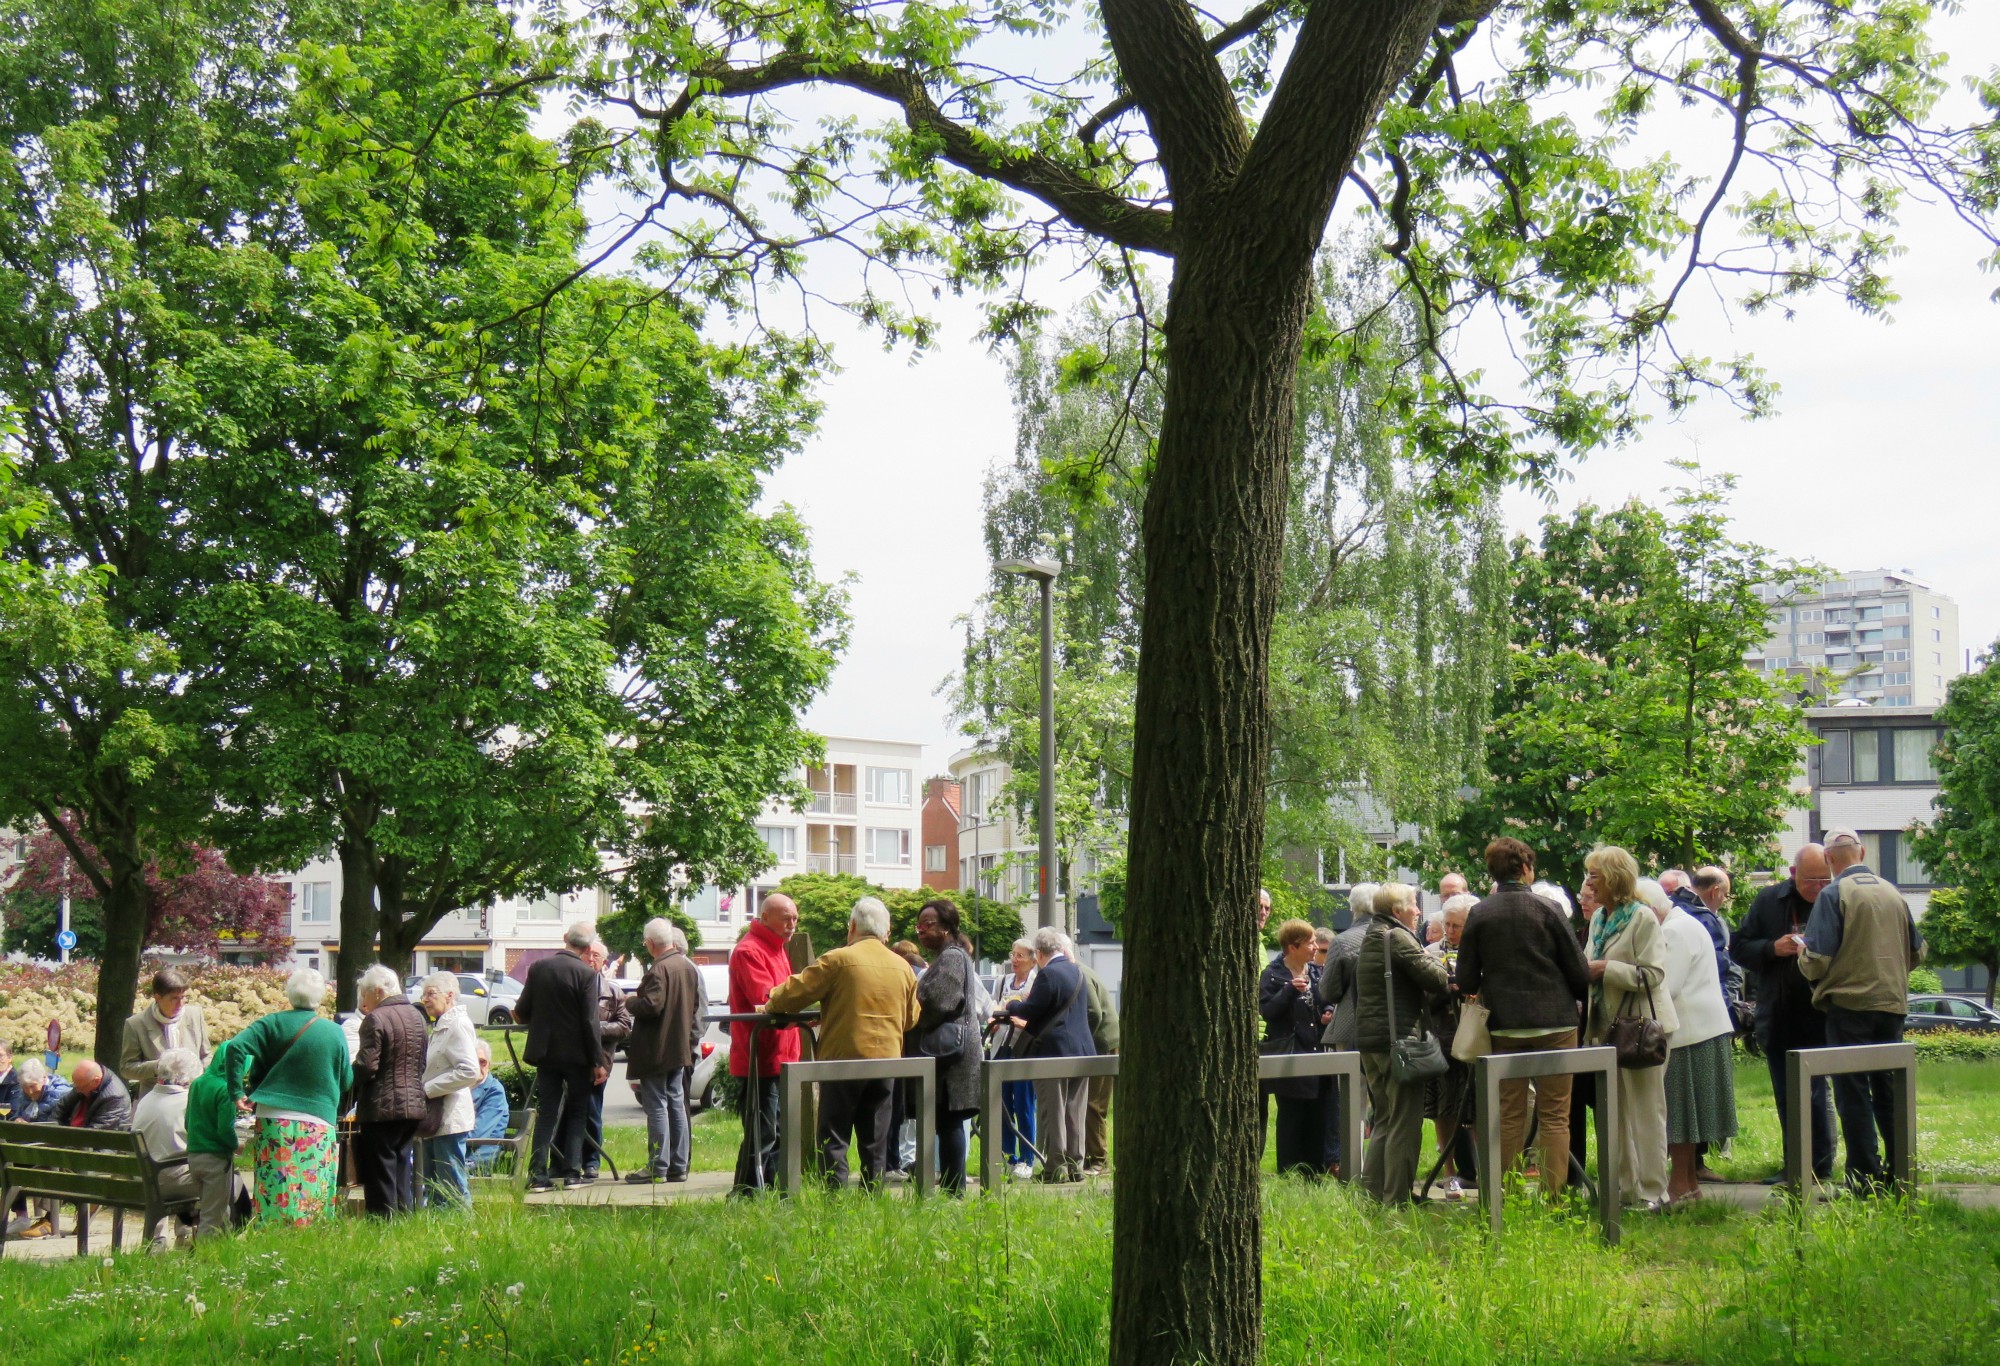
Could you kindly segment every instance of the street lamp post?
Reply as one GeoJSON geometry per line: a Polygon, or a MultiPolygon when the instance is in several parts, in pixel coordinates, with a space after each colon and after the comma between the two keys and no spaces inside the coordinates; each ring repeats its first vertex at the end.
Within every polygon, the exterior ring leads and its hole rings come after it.
{"type": "Polygon", "coordinates": [[[1053,584],[1061,569],[1057,561],[1046,559],[1005,560],[996,567],[1002,572],[1034,579],[1040,586],[1041,657],[1040,662],[1041,704],[1039,828],[1038,839],[1039,888],[1039,926],[1057,926],[1055,874],[1055,742],[1054,701],[1053,584]]]}

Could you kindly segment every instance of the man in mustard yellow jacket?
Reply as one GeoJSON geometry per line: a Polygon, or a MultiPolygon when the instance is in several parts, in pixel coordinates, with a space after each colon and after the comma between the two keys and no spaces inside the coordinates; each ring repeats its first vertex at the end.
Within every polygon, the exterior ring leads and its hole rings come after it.
{"type": "MultiPolygon", "coordinates": [[[[901,1057],[904,1036],[919,1021],[916,980],[907,963],[887,947],[890,914],[879,899],[865,896],[855,903],[850,918],[847,943],[773,989],[765,1009],[774,1014],[793,1014],[819,1003],[822,1017],[817,1036],[816,1058],[826,1061],[901,1057]]],[[[892,1126],[891,1080],[821,1083],[818,1136],[828,1185],[837,1189],[846,1185],[850,1136],[858,1153],[863,1187],[875,1188],[887,1163],[892,1126]]]]}

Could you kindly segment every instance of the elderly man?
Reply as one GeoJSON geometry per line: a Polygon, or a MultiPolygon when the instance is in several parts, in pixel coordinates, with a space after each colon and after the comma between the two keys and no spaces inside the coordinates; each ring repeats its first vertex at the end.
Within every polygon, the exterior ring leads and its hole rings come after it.
{"type": "Polygon", "coordinates": [[[357,988],[361,1021],[358,1050],[352,1064],[357,1124],[352,1151],[368,1214],[387,1217],[417,1208],[413,1142],[427,1109],[424,1077],[429,1025],[420,1011],[404,996],[397,973],[379,962],[362,972],[357,988]]]}
{"type": "Polygon", "coordinates": [[[647,1117],[649,1163],[645,1169],[628,1173],[625,1180],[633,1184],[687,1181],[689,1173],[691,1136],[687,1099],[687,1081],[704,1025],[705,999],[699,973],[687,955],[685,934],[665,918],[654,918],[643,929],[643,942],[651,961],[631,1000],[632,1027],[626,1049],[627,1076],[647,1117]]]}
{"type": "MultiPolygon", "coordinates": [[[[1722,918],[1697,889],[1696,879],[1681,869],[1671,868],[1662,873],[1658,879],[1662,888],[1673,902],[1682,908],[1704,928],[1713,944],[1718,978],[1726,996],[1728,992],[1730,972],[1730,960],[1728,956],[1728,929],[1722,918]]],[[[1722,901],[1727,900],[1727,877],[1723,874],[1722,901]]]]}
{"type": "MultiPolygon", "coordinates": [[[[1058,929],[1044,926],[1033,935],[1038,967],[1035,983],[1012,1015],[1012,1021],[1028,1038],[1025,1050],[1017,1044],[1016,1056],[1039,1057],[1091,1056],[1096,1050],[1089,1028],[1087,986],[1079,965],[1072,960],[1067,939],[1058,929]]],[[[1040,1179],[1046,1182],[1081,1180],[1086,1141],[1088,1087],[1086,1078],[1057,1078],[1036,1081],[1036,1106],[1043,1161],[1040,1179]]]]}
{"type": "MultiPolygon", "coordinates": [[[[51,1075],[39,1058],[27,1058],[16,1068],[18,1089],[11,1118],[20,1122],[53,1123],[61,1106],[70,1093],[68,1086],[60,1077],[51,1075]]],[[[30,1213],[26,1197],[19,1197],[6,1214],[12,1219],[7,1228],[8,1237],[35,1238],[53,1236],[56,1230],[56,1203],[51,1200],[38,1201],[36,1209],[30,1213]]]]}
{"type": "Polygon", "coordinates": [[[0,1119],[12,1118],[20,1097],[19,1073],[14,1064],[11,1045],[0,1039],[0,1119]]]}
{"type": "MultiPolygon", "coordinates": [[[[825,1061],[901,1057],[904,1036],[918,1021],[917,981],[904,960],[888,947],[889,913],[879,898],[862,897],[851,908],[847,943],[773,989],[764,1009],[773,1014],[795,1013],[817,1003],[823,1008],[816,1055],[825,1061]]],[[[889,1080],[821,1083],[819,1137],[827,1182],[835,1190],[847,1185],[849,1138],[854,1138],[864,1188],[876,1187],[889,1160],[893,1088],[889,1080]]]]}
{"type": "Polygon", "coordinates": [[[57,1104],[54,1123],[67,1127],[122,1130],[130,1128],[132,1112],[131,1095],[116,1073],[109,1073],[92,1059],[77,1063],[71,1075],[71,1090],[57,1104]]]}
{"type": "MultiPolygon", "coordinates": [[[[474,1044],[480,1080],[470,1089],[475,1118],[469,1140],[504,1139],[511,1116],[511,1107],[505,1088],[492,1073],[492,1053],[490,1043],[479,1038],[474,1044]]],[[[496,1164],[499,1150],[482,1144],[469,1150],[468,1165],[472,1172],[484,1172],[496,1164]]]]}
{"type": "MultiPolygon", "coordinates": [[[[1834,1047],[1902,1041],[1907,1012],[1909,971],[1923,958],[1924,945],[1907,902],[1893,885],[1866,867],[1862,839],[1852,830],[1830,830],[1823,846],[1834,881],[1818,894],[1806,927],[1798,969],[1813,986],[1813,1003],[1825,1012],[1827,1044],[1834,1047]]],[[[1837,1075],[1832,1089],[1846,1151],[1845,1168],[1849,1186],[1862,1195],[1881,1192],[1897,1158],[1892,1092],[1887,1073],[1837,1075]],[[1886,1169],[1877,1141],[1877,1125],[1889,1149],[1886,1169]]]]}
{"type": "MultiPolygon", "coordinates": [[[[1109,1113],[1115,1089],[1115,1076],[1087,1078],[1087,1091],[1083,1175],[1105,1174],[1109,1167],[1109,1113]]],[[[1095,1053],[1100,1056],[1117,1055],[1121,1040],[1120,1021],[1107,984],[1089,967],[1079,960],[1077,965],[1084,978],[1087,1004],[1087,1021],[1095,1053]]],[[[1073,946],[1064,951],[1074,957],[1073,946]]]]}
{"type": "Polygon", "coordinates": [[[595,937],[591,923],[579,921],[565,929],[563,950],[531,965],[515,1010],[517,1019],[530,1027],[523,1060],[536,1069],[536,1117],[529,1189],[546,1192],[559,1178],[567,1188],[584,1185],[584,1148],[592,1090],[608,1080],[610,1060],[602,1040],[599,974],[585,959],[595,937]],[[559,1142],[561,1152],[550,1155],[559,1142]]]}
{"type": "MultiPolygon", "coordinates": [[[[1790,1125],[1790,1097],[1786,1084],[1787,1056],[1791,1051],[1824,1047],[1827,1041],[1825,1016],[1812,1001],[1812,987],[1799,969],[1805,929],[1817,897],[1833,880],[1825,851],[1818,843],[1802,845],[1790,868],[1790,878],[1760,889],[1732,939],[1731,956],[1746,972],[1756,974],[1755,1036],[1764,1053],[1772,1083],[1782,1133],[1790,1125]]],[[[1836,1139],[1827,1077],[1814,1078],[1811,1105],[1812,1163],[1815,1177],[1824,1181],[1832,1175],[1836,1139]]]]}
{"type": "MultiPolygon", "coordinates": [[[[742,1081],[738,1101],[743,1133],[731,1195],[743,1196],[775,1186],[777,1168],[779,1121],[779,1070],[783,1063],[799,1059],[800,1046],[797,1027],[767,1028],[755,1032],[757,1047],[752,1051],[753,1026],[748,1022],[731,1022],[728,1065],[732,1076],[742,1081]]],[[[756,917],[731,952],[728,975],[728,1010],[732,1015],[762,1012],[773,990],[792,975],[787,947],[799,919],[795,903],[785,894],[775,893],[765,896],[756,917]]]]}
{"type": "MultiPolygon", "coordinates": [[[[133,1112],[132,1130],[140,1136],[153,1162],[166,1165],[156,1174],[160,1193],[167,1202],[198,1200],[201,1189],[199,1180],[184,1160],[188,1152],[187,1112],[190,1085],[201,1075],[201,1062],[191,1048],[170,1048],[151,1061],[151,1086],[139,1098],[133,1112]]],[[[146,1223],[141,1238],[156,1250],[164,1250],[168,1244],[167,1234],[159,1230],[157,1218],[146,1223]]]]}
{"type": "MultiPolygon", "coordinates": [[[[1324,1038],[1327,1048],[1336,1051],[1356,1051],[1358,1020],[1354,999],[1355,963],[1373,911],[1373,900],[1378,884],[1364,883],[1351,887],[1349,895],[1350,926],[1336,934],[1327,950],[1321,976],[1316,989],[1323,1019],[1332,1014],[1324,1038]]],[[[1327,1149],[1328,1170],[1335,1173],[1343,1161],[1340,1136],[1344,1131],[1344,1096],[1349,1088],[1335,1086],[1328,1106],[1330,1131],[1327,1149]]]]}
{"type": "Polygon", "coordinates": [[[1453,897],[1470,893],[1469,884],[1464,875],[1455,871],[1445,873],[1440,877],[1437,889],[1441,904],[1450,901],[1453,897]]]}
{"type": "MultiPolygon", "coordinates": [[[[623,989],[609,973],[610,954],[602,939],[594,939],[586,953],[586,960],[598,975],[598,996],[600,1029],[607,1061],[614,1060],[619,1045],[630,1037],[633,1022],[623,989]]],[[[602,1118],[606,1081],[592,1087],[585,1139],[583,1179],[592,1183],[599,1179],[602,1153],[602,1118]]]]}
{"type": "Polygon", "coordinates": [[[154,973],[150,986],[151,1004],[126,1020],[123,1033],[119,1070],[136,1098],[142,1098],[155,1081],[159,1059],[168,1049],[185,1048],[192,1050],[203,1064],[210,1052],[205,1020],[199,1006],[186,1003],[189,981],[179,970],[169,967],[154,973]]]}

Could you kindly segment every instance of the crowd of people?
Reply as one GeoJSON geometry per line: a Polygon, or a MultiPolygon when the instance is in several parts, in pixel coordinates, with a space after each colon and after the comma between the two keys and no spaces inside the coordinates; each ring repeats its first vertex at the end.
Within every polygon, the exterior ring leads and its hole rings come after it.
{"type": "MultiPolygon", "coordinates": [[[[1416,888],[1399,882],[1353,888],[1351,926],[1337,935],[1294,919],[1277,928],[1278,949],[1258,981],[1265,1053],[1358,1050],[1366,1084],[1370,1133],[1364,1154],[1344,1155],[1330,1078],[1265,1082],[1277,1104],[1276,1159],[1279,1170],[1319,1176],[1358,1155],[1361,1189],[1386,1204],[1415,1199],[1424,1119],[1433,1121],[1438,1153],[1433,1175],[1450,1201],[1479,1179],[1504,1179],[1528,1154],[1532,1110],[1533,1174],[1552,1196],[1582,1172],[1589,1128],[1571,1116],[1597,1107],[1592,1073],[1500,1083],[1500,1173],[1478,1175],[1466,1130],[1475,1113],[1470,1060],[1480,1055],[1611,1045],[1618,1051],[1617,1142],[1626,1201],[1659,1210],[1701,1200],[1707,1153],[1737,1136],[1733,1049],[1740,1030],[1752,1034],[1772,1070],[1781,1124],[1786,1116],[1785,1055],[1794,1049],[1901,1039],[1910,972],[1924,948],[1907,901],[1864,863],[1865,847],[1854,831],[1838,830],[1801,850],[1787,878],[1761,890],[1732,937],[1721,914],[1732,892],[1726,871],[1711,867],[1644,877],[1632,853],[1611,845],[1591,851],[1577,906],[1559,886],[1535,880],[1534,853],[1518,839],[1497,839],[1484,852],[1491,890],[1476,899],[1458,873],[1440,880],[1441,913],[1424,921],[1416,888]]],[[[1863,1194],[1884,1190],[1895,1161],[1887,1076],[1866,1074],[1833,1078],[1849,1186],[1863,1194]]],[[[1824,1181],[1833,1172],[1834,1126],[1824,1079],[1814,1087],[1813,1170],[1824,1181]]]]}
{"type": "MultiPolygon", "coordinates": [[[[1425,921],[1416,887],[1399,882],[1354,887],[1344,931],[1286,920],[1256,985],[1265,1053],[1359,1052],[1367,1107],[1365,1151],[1344,1154],[1338,1092],[1324,1076],[1264,1082],[1280,1172],[1322,1176],[1353,1163],[1361,1190],[1385,1204],[1416,1198],[1426,1119],[1437,1136],[1432,1183],[1450,1200],[1519,1168],[1555,1196],[1583,1172],[1596,1074],[1500,1083],[1500,1173],[1476,1170],[1472,1058],[1606,1044],[1618,1050],[1616,1140],[1627,1201],[1661,1210],[1700,1200],[1708,1153],[1737,1136],[1734,1041],[1750,1032],[1770,1065],[1781,1124],[1789,1117],[1784,1056],[1793,1049],[1899,1040],[1922,940],[1903,896],[1866,866],[1861,838],[1839,829],[1800,850],[1788,877],[1760,890],[1732,936],[1721,914],[1732,888],[1719,867],[1645,877],[1631,852],[1609,845],[1590,852],[1578,901],[1535,875],[1534,853],[1518,839],[1498,838],[1484,851],[1490,890],[1477,897],[1458,873],[1440,879],[1441,911],[1425,921]]],[[[315,969],[296,970],[284,987],[289,1004],[216,1047],[179,971],[156,973],[148,1006],[127,1022],[117,1071],[86,1059],[65,1079],[0,1045],[0,1118],[140,1133],[166,1193],[195,1206],[179,1236],[217,1237],[246,1222],[305,1224],[336,1208],[344,1121],[350,1166],[370,1215],[395,1216],[425,1201],[468,1208],[470,1174],[509,1125],[509,1101],[459,1001],[456,975],[433,972],[412,1003],[392,970],[375,964],[359,977],[359,1013],[339,1024],[321,1014],[327,984],[315,969]],[[238,1154],[247,1144],[251,1180],[240,1182],[238,1154]]],[[[891,945],[889,911],[873,896],[854,903],[844,944],[795,970],[796,905],[773,893],[729,957],[729,1003],[734,1021],[729,1061],[745,1126],[732,1193],[776,1186],[781,1067],[800,1057],[798,1014],[817,1007],[817,1059],[935,1058],[935,1152],[919,1155],[895,1143],[908,1104],[888,1079],[820,1083],[817,1144],[827,1182],[847,1184],[851,1146],[864,1188],[930,1160],[946,1192],[965,1191],[969,1123],[980,1113],[983,1060],[1116,1054],[1119,1024],[1109,991],[1058,928],[1018,940],[990,993],[952,900],[924,904],[911,943],[891,945]]],[[[646,1117],[648,1160],[627,1182],[686,1182],[690,1164],[688,1084],[704,1024],[705,995],[681,930],[657,918],[642,931],[649,964],[628,1002],[588,921],[567,927],[562,951],[531,965],[516,1007],[536,1081],[530,1188],[597,1180],[612,1049],[623,1042],[628,1080],[646,1117]]],[[[1112,1077],[1006,1084],[996,1133],[1014,1177],[1069,1183],[1106,1170],[1112,1077]]],[[[1810,1120],[1813,1175],[1832,1177],[1837,1112],[1849,1185],[1865,1194],[1884,1189],[1895,1159],[1888,1078],[1877,1073],[1815,1082],[1810,1120]]],[[[9,1236],[52,1236],[60,1211],[24,1198],[10,1212],[9,1236]]]]}

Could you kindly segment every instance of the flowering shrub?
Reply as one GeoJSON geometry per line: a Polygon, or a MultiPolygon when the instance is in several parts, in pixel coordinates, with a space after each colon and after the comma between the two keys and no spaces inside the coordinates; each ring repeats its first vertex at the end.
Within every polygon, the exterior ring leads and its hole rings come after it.
{"type": "MultiPolygon", "coordinates": [[[[85,1049],[95,1033],[97,965],[81,961],[57,968],[0,964],[0,1038],[19,1051],[41,1051],[48,1021],[60,1022],[67,1047],[85,1049]]],[[[280,969],[213,965],[185,965],[180,968],[190,979],[189,1001],[202,1007],[211,1044],[230,1038],[264,1015],[289,1008],[283,989],[288,972],[280,969]]],[[[150,1000],[142,994],[135,1003],[134,1012],[145,1009],[150,1000]]],[[[141,984],[150,981],[152,966],[141,970],[141,984]]]]}

